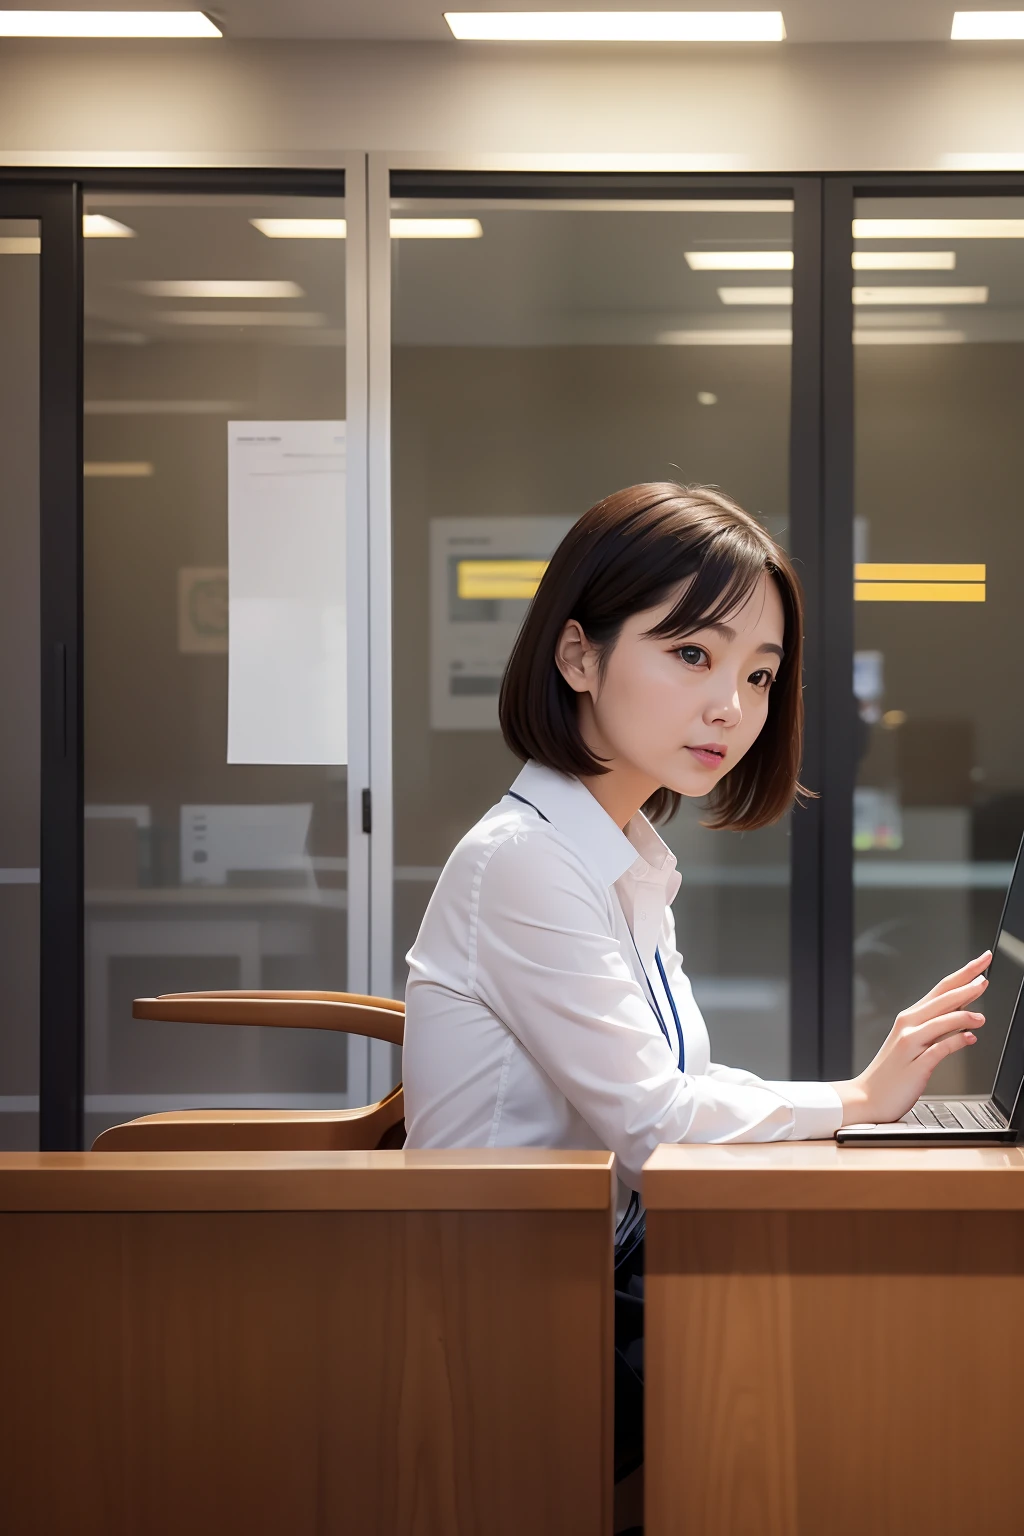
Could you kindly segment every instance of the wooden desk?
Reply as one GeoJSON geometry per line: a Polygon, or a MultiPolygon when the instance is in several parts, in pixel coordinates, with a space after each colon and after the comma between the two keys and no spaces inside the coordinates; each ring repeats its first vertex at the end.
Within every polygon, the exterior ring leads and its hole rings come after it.
{"type": "Polygon", "coordinates": [[[0,1530],[13,1536],[515,1536],[611,1531],[613,1158],[608,1153],[453,1152],[13,1154],[0,1157],[0,1530]]]}
{"type": "Polygon", "coordinates": [[[985,1529],[1024,1529],[1018,1386],[1024,1362],[1024,1153],[1017,1150],[853,1150],[820,1143],[721,1147],[660,1147],[646,1166],[646,1487],[648,1536],[917,1536],[968,1536],[985,1529]]]}

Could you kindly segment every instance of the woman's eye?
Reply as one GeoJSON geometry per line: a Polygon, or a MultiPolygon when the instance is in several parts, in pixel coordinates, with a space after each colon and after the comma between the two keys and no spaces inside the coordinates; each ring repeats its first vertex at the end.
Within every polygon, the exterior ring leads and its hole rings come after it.
{"type": "Polygon", "coordinates": [[[693,645],[694,646],[683,646],[678,649],[678,654],[683,661],[690,665],[699,665],[704,658],[705,654],[701,647],[693,645]]]}
{"type": "Polygon", "coordinates": [[[750,679],[751,683],[760,690],[767,691],[773,681],[773,677],[771,673],[768,669],[762,669],[752,674],[750,679]]]}

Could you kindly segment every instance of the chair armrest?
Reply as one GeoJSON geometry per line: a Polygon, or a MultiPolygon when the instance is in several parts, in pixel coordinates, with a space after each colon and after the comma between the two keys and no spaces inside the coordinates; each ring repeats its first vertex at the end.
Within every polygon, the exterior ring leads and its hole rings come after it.
{"type": "Polygon", "coordinates": [[[142,1020],[273,1027],[316,1028],[361,1035],[401,1046],[404,1038],[404,1005],[396,1000],[326,992],[227,991],[167,994],[154,998],[137,998],[133,1004],[133,1017],[142,1020]]]}

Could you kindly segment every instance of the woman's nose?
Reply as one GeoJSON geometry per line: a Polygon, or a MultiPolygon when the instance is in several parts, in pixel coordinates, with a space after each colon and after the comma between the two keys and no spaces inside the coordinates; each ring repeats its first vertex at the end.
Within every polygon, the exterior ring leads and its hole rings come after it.
{"type": "Polygon", "coordinates": [[[738,693],[734,692],[731,696],[720,697],[712,701],[704,712],[705,723],[731,726],[737,724],[742,716],[738,693]]]}

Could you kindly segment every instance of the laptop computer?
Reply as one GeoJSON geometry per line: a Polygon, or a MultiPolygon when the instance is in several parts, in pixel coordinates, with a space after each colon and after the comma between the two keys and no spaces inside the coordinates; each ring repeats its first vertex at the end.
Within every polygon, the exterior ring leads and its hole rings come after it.
{"type": "Polygon", "coordinates": [[[1016,860],[993,949],[993,958],[988,971],[989,987],[973,1008],[985,1013],[987,1029],[1010,1021],[990,1095],[943,1099],[937,1096],[923,1096],[900,1121],[890,1124],[847,1125],[835,1133],[837,1142],[849,1145],[965,1145],[1006,1144],[1016,1142],[1024,1117],[1024,1003],[1021,996],[1024,979],[1024,841],[1016,860]]]}

